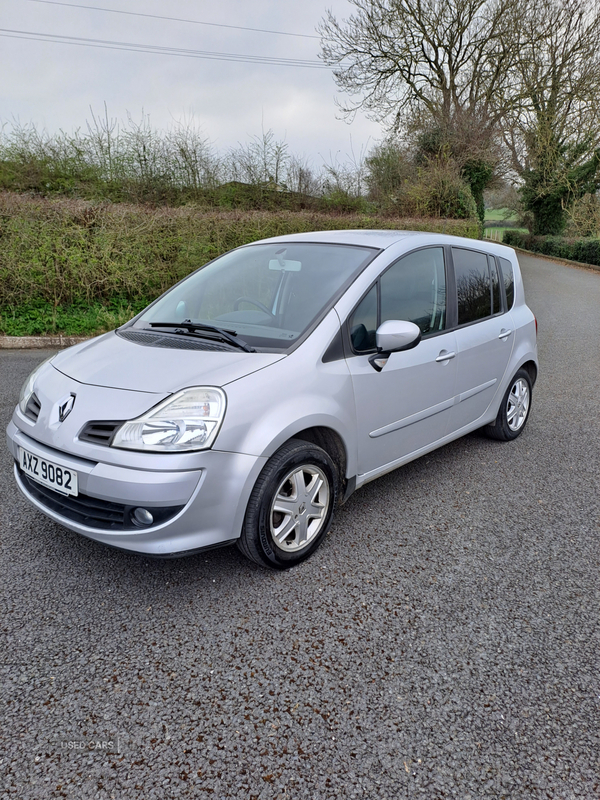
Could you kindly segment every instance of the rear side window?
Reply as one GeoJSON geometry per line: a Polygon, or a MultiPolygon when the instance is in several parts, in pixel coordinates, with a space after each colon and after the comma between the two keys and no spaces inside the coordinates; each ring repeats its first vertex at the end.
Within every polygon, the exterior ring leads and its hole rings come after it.
{"type": "Polygon", "coordinates": [[[510,261],[503,258],[499,258],[504,284],[507,303],[507,310],[510,310],[514,302],[514,272],[513,267],[510,261]]]}
{"type": "Polygon", "coordinates": [[[452,248],[452,254],[455,274],[458,304],[458,325],[464,324],[488,317],[492,314],[492,285],[487,255],[461,248],[452,248]]]}

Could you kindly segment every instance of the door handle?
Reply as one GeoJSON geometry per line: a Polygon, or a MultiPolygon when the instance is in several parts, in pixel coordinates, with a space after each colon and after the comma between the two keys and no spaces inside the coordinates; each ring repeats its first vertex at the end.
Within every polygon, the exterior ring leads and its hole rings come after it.
{"type": "Polygon", "coordinates": [[[434,360],[438,363],[441,363],[449,360],[455,357],[456,356],[455,352],[441,351],[437,358],[434,360]]]}
{"type": "Polygon", "coordinates": [[[498,338],[502,340],[506,339],[512,334],[512,330],[510,329],[502,329],[500,333],[498,338]]]}

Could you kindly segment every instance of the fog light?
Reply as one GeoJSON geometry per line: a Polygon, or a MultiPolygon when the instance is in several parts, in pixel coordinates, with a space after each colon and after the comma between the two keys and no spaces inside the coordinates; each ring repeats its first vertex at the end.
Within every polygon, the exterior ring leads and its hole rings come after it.
{"type": "Polygon", "coordinates": [[[131,514],[132,522],[137,525],[141,527],[145,527],[151,525],[154,520],[153,515],[146,509],[140,507],[135,509],[131,514]]]}

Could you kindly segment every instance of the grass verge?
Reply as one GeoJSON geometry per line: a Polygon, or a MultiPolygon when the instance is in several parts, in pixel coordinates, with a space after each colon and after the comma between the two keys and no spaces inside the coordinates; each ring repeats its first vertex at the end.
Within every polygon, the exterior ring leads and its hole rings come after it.
{"type": "Polygon", "coordinates": [[[94,335],[111,330],[123,324],[144,308],[150,302],[149,298],[132,304],[126,300],[114,300],[106,305],[96,302],[86,305],[77,304],[53,307],[50,303],[42,301],[24,303],[14,306],[0,306],[0,331],[7,336],[36,336],[52,334],[61,334],[69,336],[79,336],[94,335]]]}

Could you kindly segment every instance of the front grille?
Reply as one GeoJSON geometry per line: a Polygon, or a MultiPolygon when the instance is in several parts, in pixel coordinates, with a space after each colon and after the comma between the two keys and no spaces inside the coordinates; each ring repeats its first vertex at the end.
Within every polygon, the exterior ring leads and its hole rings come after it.
{"type": "Polygon", "coordinates": [[[124,331],[116,331],[118,335],[127,340],[137,344],[154,347],[192,350],[231,352],[232,346],[219,342],[200,339],[185,338],[181,336],[176,336],[159,333],[126,330],[124,331]]]}
{"type": "MultiPolygon", "coordinates": [[[[91,528],[116,531],[139,530],[143,527],[133,523],[131,514],[140,505],[124,505],[91,497],[81,493],[77,497],[63,495],[30,479],[20,468],[17,463],[17,468],[20,479],[29,494],[35,498],[40,504],[65,518],[91,528]]],[[[154,518],[154,523],[148,529],[167,521],[180,512],[183,506],[171,506],[167,507],[148,507],[154,518]]]]}
{"type": "Polygon", "coordinates": [[[41,408],[40,402],[36,394],[32,393],[27,403],[25,411],[25,416],[32,420],[33,422],[37,422],[41,408]]]}
{"type": "Polygon", "coordinates": [[[114,435],[118,429],[123,423],[123,421],[89,421],[83,428],[78,437],[80,441],[83,441],[99,445],[109,446],[112,442],[114,435]]]}

